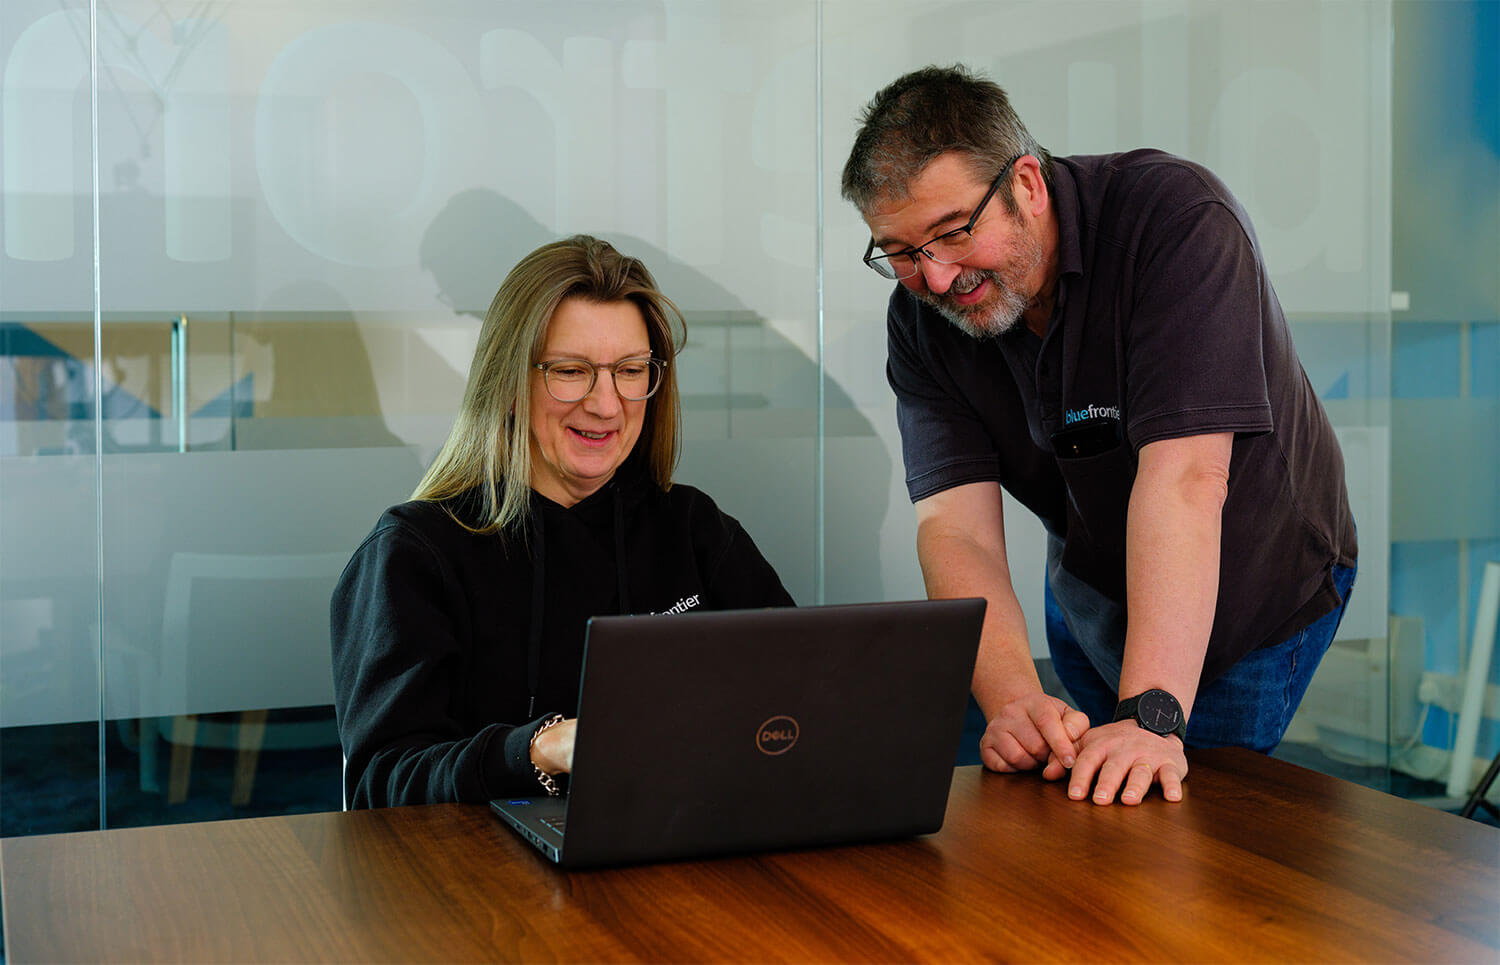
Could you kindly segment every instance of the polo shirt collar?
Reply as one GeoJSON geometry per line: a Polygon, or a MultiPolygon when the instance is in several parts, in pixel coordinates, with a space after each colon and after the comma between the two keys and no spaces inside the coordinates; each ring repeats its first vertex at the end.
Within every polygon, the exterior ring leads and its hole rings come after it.
{"type": "Polygon", "coordinates": [[[1058,220],[1058,255],[1059,277],[1083,274],[1083,263],[1082,248],[1079,231],[1080,209],[1078,186],[1071,168],[1054,157],[1053,172],[1052,205],[1058,220]]]}
{"type": "MultiPolygon", "coordinates": [[[[1058,288],[1052,318],[1049,322],[1047,337],[1060,327],[1064,317],[1069,285],[1064,282],[1070,278],[1081,278],[1083,274],[1083,256],[1079,225],[1081,221],[1080,211],[1079,188],[1072,168],[1060,159],[1053,158],[1053,183],[1049,192],[1051,205],[1058,222],[1058,288]]],[[[1009,341],[1030,341],[1039,346],[1047,343],[1050,338],[1039,338],[1024,325],[1019,325],[998,340],[1002,345],[1009,341]]],[[[1036,361],[1033,356],[1027,363],[1028,370],[1036,361]]]]}

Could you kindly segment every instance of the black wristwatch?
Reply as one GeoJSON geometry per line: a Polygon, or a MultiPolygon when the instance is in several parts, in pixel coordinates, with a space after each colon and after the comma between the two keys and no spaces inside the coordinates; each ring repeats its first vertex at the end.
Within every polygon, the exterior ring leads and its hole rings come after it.
{"type": "Polygon", "coordinates": [[[1114,722],[1133,718],[1139,726],[1161,736],[1174,734],[1185,743],[1187,721],[1178,700],[1169,692],[1158,689],[1151,689],[1140,694],[1120,701],[1115,711],[1114,722]]]}

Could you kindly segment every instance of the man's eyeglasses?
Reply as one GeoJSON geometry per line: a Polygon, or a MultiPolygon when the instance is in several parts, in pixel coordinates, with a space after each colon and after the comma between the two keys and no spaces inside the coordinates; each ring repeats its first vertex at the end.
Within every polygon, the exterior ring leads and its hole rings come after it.
{"type": "Polygon", "coordinates": [[[974,247],[973,231],[984,209],[1014,165],[1024,154],[1009,160],[997,175],[965,225],[942,234],[919,246],[888,254],[875,254],[875,242],[872,238],[863,257],[864,263],[883,277],[890,279],[904,279],[914,276],[919,270],[919,256],[924,256],[938,264],[954,264],[970,254],[974,247]]]}
{"type": "Polygon", "coordinates": [[[545,387],[550,395],[559,402],[569,403],[581,401],[593,390],[600,369],[610,372],[615,389],[622,398],[633,401],[645,400],[655,393],[660,386],[667,363],[662,360],[645,356],[623,359],[611,364],[598,364],[582,359],[561,359],[537,363],[532,366],[543,373],[545,387]]]}

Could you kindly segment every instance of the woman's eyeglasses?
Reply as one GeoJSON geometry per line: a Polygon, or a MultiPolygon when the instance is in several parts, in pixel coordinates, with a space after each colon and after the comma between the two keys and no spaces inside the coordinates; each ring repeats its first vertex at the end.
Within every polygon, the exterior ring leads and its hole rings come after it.
{"type": "Polygon", "coordinates": [[[533,367],[542,371],[547,392],[557,401],[567,403],[582,401],[594,389],[600,369],[610,372],[615,391],[624,399],[634,401],[645,400],[654,394],[660,386],[667,362],[651,357],[634,357],[620,360],[611,364],[594,363],[584,359],[561,359],[535,363],[533,367]]]}

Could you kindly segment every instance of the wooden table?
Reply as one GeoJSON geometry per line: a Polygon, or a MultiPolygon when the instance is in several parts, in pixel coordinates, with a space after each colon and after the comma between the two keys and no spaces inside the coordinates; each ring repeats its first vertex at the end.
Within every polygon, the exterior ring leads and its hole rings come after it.
{"type": "Polygon", "coordinates": [[[1495,962],[1500,959],[1500,831],[1288,764],[1234,749],[1193,753],[1185,802],[1173,806],[1154,796],[1138,808],[1070,802],[1062,785],[964,768],[957,771],[944,830],[919,840],[768,855],[567,873],[546,864],[483,807],[446,805],[16,838],[0,841],[8,961],[400,961],[825,960],[894,961],[1050,960],[1495,962]]]}

